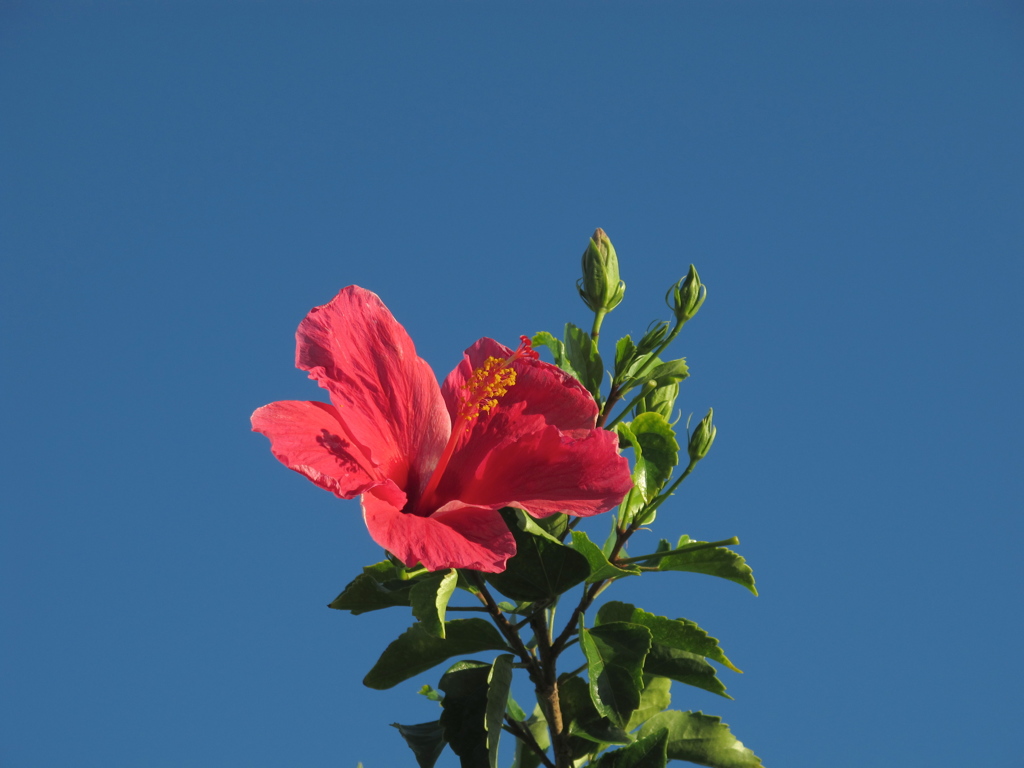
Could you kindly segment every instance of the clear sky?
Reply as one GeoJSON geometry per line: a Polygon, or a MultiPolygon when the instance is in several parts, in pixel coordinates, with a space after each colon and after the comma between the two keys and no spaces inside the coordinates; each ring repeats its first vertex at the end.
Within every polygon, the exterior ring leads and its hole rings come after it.
{"type": "Polygon", "coordinates": [[[656,613],[692,618],[714,635],[745,674],[721,673],[735,702],[676,685],[674,707],[720,714],[770,768],[1015,765],[1020,760],[1022,423],[1021,252],[1024,237],[1024,13],[1019,3],[371,2],[46,2],[0,1],[0,213],[3,487],[0,545],[0,764],[13,767],[412,766],[412,756],[388,723],[433,720],[437,711],[414,691],[438,670],[382,693],[359,684],[381,649],[412,620],[402,609],[355,617],[325,608],[362,566],[380,559],[353,501],[344,503],[279,465],[247,422],[252,409],[278,399],[320,399],[320,390],[293,367],[293,331],[305,313],[351,283],[379,293],[441,377],[480,335],[514,344],[519,335],[589,321],[573,285],[588,234],[603,226],[619,250],[627,297],[603,328],[609,341],[665,315],[662,294],[694,261],[710,294],[679,340],[693,371],[678,400],[684,414],[715,408],[719,440],[677,499],[659,514],[657,534],[712,539],[739,535],[762,594],[699,575],[667,574],[609,592],[656,613]]]}

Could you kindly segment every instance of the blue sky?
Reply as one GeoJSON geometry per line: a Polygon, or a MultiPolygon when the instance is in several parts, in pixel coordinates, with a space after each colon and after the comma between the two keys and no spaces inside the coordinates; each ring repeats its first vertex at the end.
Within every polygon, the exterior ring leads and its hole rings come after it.
{"type": "Polygon", "coordinates": [[[668,574],[609,592],[654,612],[692,618],[717,638],[745,675],[722,674],[735,702],[676,685],[674,707],[720,714],[770,768],[1009,765],[1019,759],[1021,595],[1021,253],[1024,219],[1024,12],[1014,3],[421,3],[25,2],[0,3],[0,342],[3,354],[0,715],[0,762],[12,766],[409,766],[413,760],[389,722],[425,722],[437,713],[415,690],[439,670],[383,693],[361,687],[362,674],[411,620],[402,610],[354,617],[324,607],[364,565],[380,559],[357,510],[281,467],[247,424],[252,409],[276,399],[319,399],[319,390],[292,366],[294,329],[305,313],[351,283],[379,293],[441,377],[480,335],[504,340],[589,319],[573,285],[588,234],[603,226],[619,251],[627,298],[603,327],[608,341],[664,316],[663,291],[695,262],[710,297],[677,346],[692,367],[678,403],[685,414],[715,408],[719,434],[712,453],[658,517],[656,535],[719,539],[738,534],[762,594],[694,575],[668,574]]]}

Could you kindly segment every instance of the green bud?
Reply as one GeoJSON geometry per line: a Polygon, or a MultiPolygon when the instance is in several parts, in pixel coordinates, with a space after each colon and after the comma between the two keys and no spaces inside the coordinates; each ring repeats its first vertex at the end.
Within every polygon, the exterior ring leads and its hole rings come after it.
{"type": "Polygon", "coordinates": [[[669,329],[669,325],[668,321],[655,321],[649,328],[645,335],[641,338],[637,344],[637,351],[641,354],[646,354],[652,351],[659,346],[666,336],[669,329]]]}
{"type": "Polygon", "coordinates": [[[609,312],[622,301],[626,284],[619,278],[619,270],[616,252],[610,240],[602,229],[598,228],[590,240],[588,247],[582,257],[582,267],[583,277],[577,281],[578,291],[585,304],[594,312],[609,312]]]}
{"type": "Polygon", "coordinates": [[[646,394],[639,404],[637,409],[638,413],[647,412],[655,412],[670,421],[679,390],[679,383],[672,383],[665,386],[659,387],[646,394]]]}
{"type": "Polygon", "coordinates": [[[715,439],[717,429],[712,423],[713,413],[713,409],[709,409],[708,413],[699,423],[691,435],[688,444],[688,452],[691,462],[696,463],[706,456],[715,439]]]}
{"type": "Polygon", "coordinates": [[[707,291],[705,286],[701,282],[695,267],[691,264],[687,275],[671,287],[666,296],[666,302],[679,322],[683,324],[695,315],[705,300],[707,291]]]}

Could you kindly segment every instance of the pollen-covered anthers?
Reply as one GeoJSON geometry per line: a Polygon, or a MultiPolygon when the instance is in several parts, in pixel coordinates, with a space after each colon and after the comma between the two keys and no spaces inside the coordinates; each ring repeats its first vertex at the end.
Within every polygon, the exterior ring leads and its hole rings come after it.
{"type": "Polygon", "coordinates": [[[476,369],[463,387],[464,397],[461,401],[458,414],[459,418],[469,420],[477,417],[481,412],[488,411],[497,405],[497,398],[506,393],[516,380],[516,373],[510,366],[513,358],[504,360],[490,356],[481,367],[476,369]]]}
{"type": "Polygon", "coordinates": [[[522,359],[538,359],[539,355],[532,347],[530,337],[520,336],[521,344],[512,355],[505,359],[490,357],[478,368],[474,371],[462,388],[464,394],[458,410],[459,419],[470,420],[476,418],[480,413],[489,411],[497,405],[497,398],[506,393],[516,382],[516,373],[512,366],[515,361],[522,359]]]}

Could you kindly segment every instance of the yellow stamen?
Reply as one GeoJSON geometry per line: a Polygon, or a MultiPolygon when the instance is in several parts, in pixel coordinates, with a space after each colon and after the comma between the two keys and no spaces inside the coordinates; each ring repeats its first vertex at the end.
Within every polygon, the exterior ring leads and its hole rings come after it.
{"type": "Polygon", "coordinates": [[[457,418],[470,420],[497,406],[497,398],[506,393],[516,380],[516,373],[510,366],[510,361],[493,357],[489,357],[481,367],[475,370],[462,388],[464,395],[459,405],[457,418]]]}

